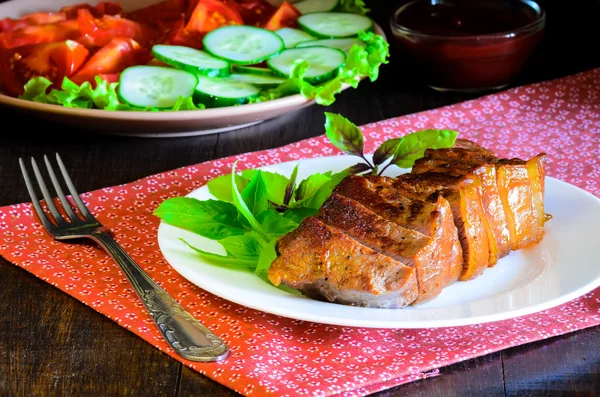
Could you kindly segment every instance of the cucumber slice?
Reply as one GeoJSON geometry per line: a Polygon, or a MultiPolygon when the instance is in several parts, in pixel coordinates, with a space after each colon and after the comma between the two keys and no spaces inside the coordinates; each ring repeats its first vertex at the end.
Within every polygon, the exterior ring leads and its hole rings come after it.
{"type": "Polygon", "coordinates": [[[232,65],[232,70],[237,73],[244,74],[252,74],[259,75],[274,76],[274,74],[270,69],[266,68],[258,67],[244,66],[236,65],[232,65]]]}
{"type": "Polygon", "coordinates": [[[257,96],[261,90],[259,87],[243,82],[234,80],[230,78],[214,78],[200,75],[198,78],[198,83],[196,87],[196,99],[208,107],[217,107],[230,106],[247,103],[250,98],[257,96]]]}
{"type": "Polygon", "coordinates": [[[273,57],[267,60],[267,64],[276,74],[288,77],[295,61],[302,59],[307,60],[309,67],[304,77],[307,82],[313,83],[317,83],[331,79],[336,76],[340,66],[344,64],[346,57],[343,51],[336,49],[324,47],[309,47],[305,48],[300,48],[288,49],[273,57]]]}
{"type": "Polygon", "coordinates": [[[355,38],[346,38],[344,39],[326,39],[316,40],[299,43],[295,48],[314,47],[321,47],[335,48],[343,51],[348,55],[353,45],[355,44],[361,47],[365,48],[367,44],[363,41],[355,38]]]}
{"type": "Polygon", "coordinates": [[[277,34],[283,39],[285,47],[288,48],[293,48],[298,44],[303,42],[315,40],[315,38],[309,34],[299,29],[286,27],[276,30],[275,33],[277,34]]]}
{"type": "Polygon", "coordinates": [[[286,81],[286,79],[281,77],[269,76],[265,75],[245,74],[230,74],[229,79],[259,86],[266,88],[269,87],[274,87],[279,85],[286,81]]]}
{"type": "Polygon", "coordinates": [[[203,51],[188,47],[169,45],[153,45],[152,52],[155,58],[163,62],[176,68],[185,70],[194,73],[216,77],[223,77],[229,75],[230,68],[230,64],[226,61],[216,58],[203,51]]]}
{"type": "Polygon", "coordinates": [[[268,58],[284,49],[284,41],[276,34],[268,30],[251,26],[239,25],[230,25],[221,27],[210,32],[204,37],[203,41],[204,49],[210,54],[219,58],[224,59],[234,64],[240,64],[244,65],[260,63],[268,58]]]}
{"type": "Polygon", "coordinates": [[[330,12],[318,12],[300,16],[297,21],[301,28],[311,34],[320,38],[337,38],[352,37],[357,35],[359,31],[370,31],[373,27],[373,23],[370,18],[360,15],[350,13],[330,12]]]}
{"type": "Polygon", "coordinates": [[[134,66],[125,69],[120,76],[118,88],[118,96],[125,102],[131,105],[139,107],[168,108],[172,107],[180,97],[188,97],[193,95],[199,79],[194,74],[181,70],[168,67],[152,66],[134,66]]]}
{"type": "Polygon", "coordinates": [[[340,0],[304,0],[293,4],[300,12],[301,14],[305,14],[317,12],[323,12],[332,11],[338,4],[340,0]]]}

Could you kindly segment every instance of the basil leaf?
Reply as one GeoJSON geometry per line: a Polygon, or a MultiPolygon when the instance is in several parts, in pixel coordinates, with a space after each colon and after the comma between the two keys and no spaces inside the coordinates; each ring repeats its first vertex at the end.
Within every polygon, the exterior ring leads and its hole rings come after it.
{"type": "Polygon", "coordinates": [[[274,173],[255,169],[249,169],[241,172],[242,176],[243,176],[249,180],[252,180],[258,172],[261,172],[263,181],[265,182],[268,197],[268,201],[278,204],[283,204],[283,199],[285,194],[285,190],[288,183],[288,178],[278,173],[274,173]]]}
{"type": "Polygon", "coordinates": [[[298,227],[298,223],[297,223],[292,219],[285,217],[278,213],[272,210],[266,210],[257,215],[256,218],[259,223],[266,234],[271,238],[277,238],[282,236],[288,233],[298,227]]]}
{"type": "Polygon", "coordinates": [[[296,182],[299,165],[297,164],[294,168],[294,169],[291,176],[290,177],[288,185],[286,187],[283,201],[283,205],[287,206],[290,202],[293,197],[296,187],[296,182]]]}
{"type": "Polygon", "coordinates": [[[378,147],[373,156],[373,161],[375,165],[380,165],[390,158],[394,156],[402,139],[403,138],[393,138],[384,142],[378,147]]]}
{"type": "Polygon", "coordinates": [[[412,167],[417,159],[423,157],[426,149],[436,149],[452,147],[458,134],[456,131],[430,129],[415,132],[402,137],[397,149],[391,162],[392,163],[402,168],[408,168],[412,167]]]}
{"type": "Polygon", "coordinates": [[[234,258],[230,256],[225,256],[216,254],[202,250],[193,246],[183,239],[179,239],[182,241],[190,248],[194,251],[201,257],[205,260],[213,264],[222,265],[230,267],[243,268],[255,268],[257,265],[257,259],[244,259],[234,258]]]}
{"type": "Polygon", "coordinates": [[[277,258],[277,254],[276,249],[277,239],[271,239],[268,243],[263,245],[261,251],[257,264],[255,271],[256,274],[262,274],[267,272],[269,268],[273,261],[277,258]]]}
{"type": "Polygon", "coordinates": [[[344,171],[350,174],[354,174],[354,175],[363,173],[371,170],[371,168],[368,164],[364,163],[358,163],[348,168],[344,171]]]}
{"type": "Polygon", "coordinates": [[[238,259],[257,260],[261,250],[261,245],[259,241],[261,237],[254,232],[249,232],[243,235],[232,236],[219,240],[219,242],[225,249],[228,254],[238,259]]]}
{"type": "MultiPolygon", "coordinates": [[[[227,174],[228,175],[223,175],[210,180],[207,184],[209,191],[213,196],[219,200],[228,202],[233,204],[233,199],[231,185],[231,176],[227,174]]],[[[245,177],[242,175],[236,175],[236,181],[237,187],[239,191],[243,191],[249,183],[250,179],[245,177]]]]}
{"type": "Polygon", "coordinates": [[[309,208],[299,207],[297,208],[291,208],[282,214],[283,217],[288,218],[299,224],[307,217],[315,215],[319,210],[315,208],[309,208]]]}
{"type": "MultiPolygon", "coordinates": [[[[295,207],[299,206],[300,204],[305,203],[310,199],[312,199],[323,186],[327,185],[331,181],[331,177],[325,174],[317,173],[311,175],[307,178],[301,181],[296,191],[295,197],[295,201],[293,205],[295,207]]],[[[307,204],[302,206],[307,207],[307,204]]]]}
{"type": "Polygon", "coordinates": [[[243,219],[238,218],[238,211],[232,204],[215,200],[209,200],[201,201],[194,198],[184,197],[175,197],[166,200],[154,211],[154,215],[160,218],[170,225],[185,229],[211,239],[220,239],[235,235],[240,235],[251,229],[250,225],[243,219]]]}
{"type": "Polygon", "coordinates": [[[326,121],[325,124],[325,132],[332,144],[345,153],[362,157],[364,146],[364,139],[361,131],[357,126],[341,115],[325,112],[326,121]]]}
{"type": "Polygon", "coordinates": [[[235,206],[238,210],[245,218],[252,227],[255,230],[261,234],[264,238],[269,239],[265,233],[262,229],[260,225],[255,218],[254,215],[247,205],[234,182],[234,178],[236,174],[235,170],[237,162],[232,165],[231,180],[233,202],[235,206]]]}
{"type": "Polygon", "coordinates": [[[268,203],[267,190],[266,184],[262,177],[262,172],[258,171],[254,176],[246,188],[242,191],[241,195],[248,208],[253,215],[255,215],[267,209],[269,205],[268,203]]]}

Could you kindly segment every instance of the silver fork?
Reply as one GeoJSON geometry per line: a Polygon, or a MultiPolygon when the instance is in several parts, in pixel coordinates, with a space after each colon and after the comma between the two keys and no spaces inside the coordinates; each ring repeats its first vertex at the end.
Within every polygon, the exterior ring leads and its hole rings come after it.
{"type": "Polygon", "coordinates": [[[44,155],[44,161],[55,191],[67,217],[63,217],[49,192],[35,159],[31,157],[31,163],[37,182],[50,213],[48,216],[43,210],[23,160],[19,157],[19,162],[26,186],[36,213],[47,232],[54,238],[58,240],[81,238],[90,238],[106,250],[119,265],[147,309],[158,328],[172,349],[185,359],[202,362],[210,362],[224,360],[229,354],[228,346],[188,312],[147,275],[112,237],[107,230],[91,213],[78,194],[59,155],[56,153],[56,159],[66,186],[80,214],[78,215],[65,195],[49,160],[44,155]]]}

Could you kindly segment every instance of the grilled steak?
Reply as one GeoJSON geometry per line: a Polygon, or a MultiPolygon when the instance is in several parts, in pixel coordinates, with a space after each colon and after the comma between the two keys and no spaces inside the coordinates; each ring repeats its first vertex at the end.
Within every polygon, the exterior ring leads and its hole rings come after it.
{"type": "Polygon", "coordinates": [[[421,158],[415,162],[411,173],[420,174],[431,172],[441,173],[457,177],[463,177],[470,173],[470,177],[480,179],[477,183],[481,188],[479,192],[482,206],[485,215],[486,229],[488,233],[489,251],[489,265],[494,266],[499,258],[506,256],[510,253],[511,247],[510,234],[504,209],[498,191],[496,170],[495,166],[486,164],[482,165],[475,163],[456,161],[449,161],[437,159],[425,158],[421,158]]]}
{"type": "Polygon", "coordinates": [[[379,308],[401,308],[413,302],[418,296],[415,269],[365,246],[337,229],[327,225],[315,217],[310,217],[305,219],[298,228],[280,239],[277,248],[280,256],[271,264],[268,274],[269,280],[276,286],[282,283],[299,290],[311,298],[349,305],[379,308]]]}
{"type": "Polygon", "coordinates": [[[460,280],[467,280],[477,277],[488,267],[490,255],[487,226],[480,198],[481,185],[478,178],[473,178],[469,173],[462,178],[440,173],[429,172],[421,174],[402,174],[394,182],[394,187],[409,197],[428,197],[428,201],[439,200],[440,196],[444,197],[449,203],[452,210],[454,223],[457,229],[462,249],[464,261],[460,280]]]}
{"type": "Polygon", "coordinates": [[[321,209],[317,216],[320,220],[344,232],[368,247],[378,252],[389,256],[415,269],[419,291],[419,297],[414,303],[421,303],[431,300],[440,293],[443,287],[457,280],[460,268],[456,265],[453,269],[448,261],[439,261],[431,255],[437,247],[438,243],[435,239],[413,230],[401,226],[387,220],[356,201],[334,193],[321,209]]]}
{"type": "MultiPolygon", "coordinates": [[[[416,268],[420,295],[416,303],[422,303],[430,300],[437,296],[445,286],[452,284],[457,280],[462,270],[462,252],[450,207],[447,201],[443,198],[431,203],[408,197],[399,193],[393,186],[395,178],[348,176],[336,187],[334,194],[350,199],[358,203],[378,216],[381,225],[385,224],[379,218],[394,224],[398,230],[409,229],[419,233],[427,238],[427,243],[412,255],[405,252],[404,256],[410,255],[416,268]]],[[[351,234],[355,233],[350,226],[345,226],[344,230],[351,234]]],[[[363,220],[364,224],[374,224],[375,220],[371,221],[363,220]]],[[[389,255],[395,255],[386,247],[385,252],[389,255]]],[[[394,227],[387,222],[384,227],[394,227]]],[[[362,216],[366,217],[365,211],[361,211],[362,216]]]]}

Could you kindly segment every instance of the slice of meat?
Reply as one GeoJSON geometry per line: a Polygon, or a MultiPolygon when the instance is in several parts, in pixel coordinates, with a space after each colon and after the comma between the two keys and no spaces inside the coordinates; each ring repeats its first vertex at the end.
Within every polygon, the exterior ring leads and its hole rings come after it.
{"type": "Polygon", "coordinates": [[[437,159],[425,158],[416,160],[411,173],[419,174],[430,172],[443,173],[454,176],[464,176],[471,172],[471,177],[479,179],[479,183],[481,187],[480,196],[482,206],[487,224],[486,228],[488,235],[490,250],[489,266],[494,266],[499,258],[502,258],[510,253],[511,247],[510,234],[504,209],[498,191],[496,169],[494,165],[479,165],[476,163],[457,161],[449,161],[437,159]]]}
{"type": "Polygon", "coordinates": [[[469,149],[461,148],[427,150],[425,154],[426,159],[449,163],[456,162],[462,162],[473,166],[478,165],[493,164],[496,169],[498,190],[505,215],[507,227],[509,231],[511,250],[517,250],[538,241],[543,237],[543,229],[546,218],[544,211],[544,186],[546,154],[542,153],[527,161],[519,159],[499,159],[486,150],[475,147],[469,149]]]}
{"type": "Polygon", "coordinates": [[[360,243],[337,229],[327,225],[315,217],[309,217],[304,220],[299,227],[279,240],[277,248],[279,254],[268,270],[268,278],[276,286],[282,283],[298,290],[311,298],[349,305],[378,308],[401,308],[412,303],[419,296],[414,268],[407,266],[360,243]]]}
{"type": "Polygon", "coordinates": [[[422,303],[437,297],[444,287],[453,283],[457,280],[462,270],[462,251],[449,203],[441,196],[434,204],[403,196],[392,186],[394,178],[347,176],[336,188],[333,194],[321,211],[321,217],[368,245],[385,252],[392,257],[400,259],[405,263],[415,266],[420,295],[416,303],[422,303]],[[404,243],[410,237],[412,241],[404,243]]]}
{"type": "Polygon", "coordinates": [[[546,155],[542,153],[527,161],[516,159],[502,159],[497,162],[498,188],[507,217],[508,224],[511,235],[512,249],[517,250],[540,241],[544,233],[544,225],[546,218],[544,211],[544,184],[546,155]]]}
{"type": "Polygon", "coordinates": [[[394,187],[409,197],[428,197],[428,200],[439,200],[439,196],[444,197],[449,203],[452,210],[454,222],[457,228],[463,254],[463,269],[459,280],[470,280],[480,275],[489,266],[490,252],[490,246],[488,236],[487,224],[480,197],[481,184],[479,178],[475,177],[470,173],[463,176],[454,176],[441,173],[428,172],[421,174],[404,174],[395,179],[394,187]]]}

